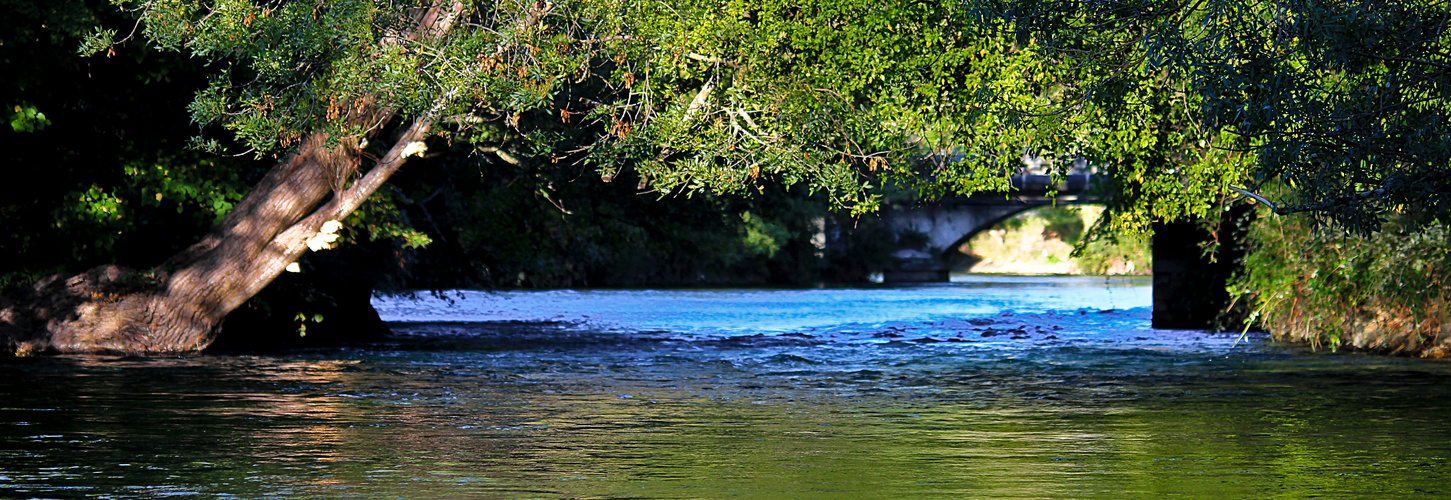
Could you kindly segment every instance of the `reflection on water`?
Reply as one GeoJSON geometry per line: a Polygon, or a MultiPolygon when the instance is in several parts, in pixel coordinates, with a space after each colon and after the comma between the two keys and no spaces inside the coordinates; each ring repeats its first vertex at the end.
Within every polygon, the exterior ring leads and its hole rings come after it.
{"type": "Polygon", "coordinates": [[[1252,338],[1147,328],[1147,287],[1133,283],[1105,286],[1101,279],[1017,280],[878,290],[553,292],[452,295],[453,301],[380,301],[380,310],[396,322],[397,341],[371,348],[261,356],[216,355],[166,359],[66,357],[0,361],[0,496],[146,498],[168,496],[430,498],[673,498],[763,497],[1122,498],[1128,497],[1347,498],[1449,497],[1451,371],[1444,362],[1312,354],[1252,338]]]}

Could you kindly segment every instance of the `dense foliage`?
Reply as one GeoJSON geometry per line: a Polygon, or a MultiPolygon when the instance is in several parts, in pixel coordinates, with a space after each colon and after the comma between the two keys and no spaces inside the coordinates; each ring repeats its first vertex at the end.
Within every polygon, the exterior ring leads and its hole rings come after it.
{"type": "MultiPolygon", "coordinates": [[[[1037,44],[1067,67],[1113,68],[1074,82],[1057,102],[1078,114],[1079,103],[1131,103],[1154,82],[1170,87],[1190,112],[1172,123],[1192,133],[1183,137],[1230,156],[1240,154],[1254,166],[1245,179],[1226,175],[1225,182],[1246,182],[1244,193],[1275,183],[1288,187],[1270,202],[1277,214],[1308,212],[1318,221],[1328,221],[1362,233],[1377,229],[1381,219],[1409,205],[1432,215],[1426,222],[1444,219],[1451,153],[1451,31],[1451,4],[1437,0],[1402,2],[1354,2],[1337,0],[1154,2],[1118,1],[1056,2],[1007,0],[981,2],[984,19],[1037,44]]],[[[1188,183],[1182,187],[1201,196],[1215,197],[1219,192],[1188,183]]]]}
{"type": "MultiPolygon", "coordinates": [[[[739,192],[770,180],[808,185],[843,207],[875,207],[873,188],[888,182],[936,195],[1002,189],[1024,153],[1046,158],[1061,170],[1073,159],[1088,158],[1102,175],[1113,226],[1141,230],[1150,220],[1215,216],[1233,185],[1251,188],[1277,178],[1292,188],[1277,205],[1280,212],[1309,211],[1356,229],[1374,229],[1378,216],[1409,202],[1436,213],[1448,154],[1445,33],[1447,10],[1443,4],[1205,2],[1185,3],[983,1],[957,5],[904,2],[883,4],[735,2],[642,3],[592,0],[560,3],[500,2],[467,4],[464,27],[437,38],[410,38],[405,29],[426,4],[402,1],[307,4],[291,2],[122,2],[141,17],[140,34],[109,27],[85,45],[100,52],[144,43],[218,62],[209,83],[190,106],[194,121],[224,126],[231,134],[201,134],[193,144],[214,151],[248,151],[275,158],[307,131],[330,130],[347,137],[381,125],[349,122],[346,111],[367,101],[409,116],[436,113],[452,124],[445,137],[469,141],[486,153],[547,152],[551,162],[587,163],[608,181],[627,169],[656,192],[739,192]],[[520,121],[530,113],[593,130],[593,138],[559,147],[557,133],[520,121]]],[[[16,130],[40,124],[23,100],[17,101],[16,130]]]]}
{"type": "Polygon", "coordinates": [[[1089,50],[1124,39],[1037,40],[1000,29],[1011,17],[986,18],[981,6],[925,3],[636,2],[583,0],[556,4],[509,1],[465,5],[463,27],[440,37],[412,39],[399,30],[426,4],[357,2],[331,4],[138,2],[130,5],[141,15],[144,34],[160,46],[227,63],[190,107],[196,120],[229,128],[238,144],[228,149],[228,136],[198,138],[201,147],[280,154],[307,131],[326,130],[340,137],[355,137],[378,125],[349,121],[347,111],[367,101],[408,116],[438,115],[451,126],[443,136],[476,144],[481,152],[517,157],[519,150],[547,155],[551,162],[586,163],[608,182],[627,169],[658,193],[736,193],[772,182],[808,185],[838,205],[861,211],[877,206],[873,189],[889,183],[932,194],[1003,190],[1025,154],[1040,156],[1063,172],[1073,159],[1088,158],[1104,176],[1114,200],[1114,225],[1142,230],[1151,219],[1212,215],[1224,202],[1225,186],[1244,182],[1244,155],[1209,147],[1224,127],[1201,125],[1202,89],[1135,57],[1151,48],[1131,46],[1130,63],[1065,57],[1065,46],[1089,50]],[[548,117],[594,131],[590,140],[565,140],[527,117],[548,117]]]}
{"type": "MultiPolygon", "coordinates": [[[[196,4],[181,2],[127,2],[141,17],[144,35],[160,47],[226,63],[191,105],[194,120],[229,128],[232,137],[201,136],[195,144],[214,151],[239,149],[264,155],[282,154],[306,133],[323,130],[337,137],[358,137],[383,124],[353,121],[348,111],[372,104],[405,116],[438,116],[450,127],[441,135],[479,145],[480,151],[514,157],[518,151],[547,152],[553,162],[589,162],[606,180],[631,167],[662,193],[679,188],[736,192],[764,178],[808,183],[846,206],[869,202],[864,183],[849,167],[867,164],[865,154],[879,152],[883,130],[850,81],[871,76],[875,58],[858,59],[868,49],[893,40],[800,40],[786,35],[777,24],[752,22],[758,18],[792,24],[806,34],[818,30],[792,18],[797,7],[764,8],[753,4],[679,4],[597,1],[550,3],[500,1],[464,5],[460,27],[436,37],[415,37],[404,30],[429,4],[402,1],[317,4],[230,2],[196,4]],[[522,119],[531,113],[603,131],[574,149],[554,148],[556,136],[522,119]],[[831,67],[816,62],[802,67],[791,58],[828,59],[828,43],[846,42],[852,56],[831,67]]],[[[851,15],[884,18],[888,13],[862,7],[851,15]]]]}

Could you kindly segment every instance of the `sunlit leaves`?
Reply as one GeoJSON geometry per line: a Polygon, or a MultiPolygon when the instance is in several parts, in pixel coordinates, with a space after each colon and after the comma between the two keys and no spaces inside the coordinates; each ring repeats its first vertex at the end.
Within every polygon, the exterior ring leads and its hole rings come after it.
{"type": "Polygon", "coordinates": [[[190,212],[206,219],[206,223],[213,224],[221,220],[244,195],[246,187],[236,170],[225,164],[212,160],[182,157],[192,161],[170,161],[159,163],[136,163],[125,167],[129,189],[136,191],[141,203],[151,206],[173,208],[177,213],[190,212]]]}
{"type": "Polygon", "coordinates": [[[387,43],[402,36],[396,28],[418,4],[406,2],[330,2],[318,5],[295,2],[258,5],[248,1],[233,0],[202,4],[174,1],[143,2],[140,7],[147,38],[163,47],[188,52],[194,56],[228,63],[191,106],[195,122],[220,124],[231,130],[238,141],[262,153],[278,153],[310,131],[333,129],[357,133],[356,111],[373,102],[403,112],[425,106],[434,99],[425,94],[430,90],[416,70],[420,54],[408,52],[400,43],[387,43]]]}
{"type": "Polygon", "coordinates": [[[84,258],[93,250],[111,252],[128,232],[134,231],[159,209],[196,218],[199,224],[215,224],[241,199],[246,187],[234,166],[200,158],[193,154],[182,153],[162,156],[155,160],[134,162],[124,167],[124,181],[116,186],[108,187],[93,183],[66,194],[67,202],[59,207],[53,215],[57,230],[90,235],[90,240],[72,249],[74,259],[84,258]]]}
{"type": "Polygon", "coordinates": [[[34,132],[43,129],[51,123],[44,113],[30,103],[26,102],[27,103],[17,104],[13,106],[9,115],[9,124],[15,132],[34,132]]]}
{"type": "Polygon", "coordinates": [[[399,207],[403,204],[399,193],[389,185],[376,192],[361,206],[345,219],[339,229],[345,229],[338,233],[344,241],[353,238],[364,238],[368,240],[390,239],[400,242],[404,248],[421,248],[433,242],[429,236],[412,227],[399,207]]]}
{"type": "MultiPolygon", "coordinates": [[[[783,3],[771,2],[724,2],[718,5],[683,3],[655,11],[637,12],[642,38],[655,41],[653,46],[625,46],[616,77],[630,94],[596,113],[633,130],[601,148],[620,160],[652,159],[637,166],[656,189],[664,191],[679,185],[725,192],[740,192],[768,179],[781,182],[805,182],[823,191],[838,204],[870,210],[876,199],[867,191],[887,157],[897,163],[907,158],[912,127],[904,126],[891,104],[913,101],[900,96],[917,92],[936,94],[937,89],[919,77],[941,54],[945,16],[918,3],[898,2],[863,4],[852,2],[783,3]]],[[[608,174],[619,166],[609,162],[601,167],[608,174]]]]}
{"type": "Polygon", "coordinates": [[[448,139],[472,141],[510,161],[590,162],[608,180],[627,168],[639,171],[643,187],[664,194],[705,190],[729,194],[757,189],[765,182],[806,183],[840,205],[866,211],[877,204],[873,189],[887,183],[940,195],[1003,190],[1025,154],[1046,158],[1059,174],[1076,159],[1086,158],[1122,192],[1126,224],[1141,227],[1150,219],[1207,214],[1222,201],[1223,185],[1241,182],[1240,156],[1208,152],[1228,124],[1196,120],[1201,98],[1178,73],[1162,71],[1189,58],[1186,37],[1163,31],[1139,40],[1125,31],[1183,18],[1155,4],[1089,4],[1089,12],[1024,15],[994,22],[976,5],[821,0],[814,2],[642,2],[586,0],[552,3],[504,0],[469,5],[458,28],[442,34],[418,34],[412,16],[428,4],[401,1],[261,4],[232,0],[204,4],[159,0],[140,4],[148,35],[160,44],[229,63],[191,107],[198,122],[222,124],[241,142],[262,153],[279,154],[306,132],[322,130],[351,138],[379,125],[362,121],[357,111],[374,105],[402,116],[439,115],[448,139]],[[551,150],[554,136],[530,119],[535,116],[559,117],[561,123],[595,132],[595,139],[565,152],[551,150]],[[1033,28],[1051,20],[1075,28],[1038,39],[1033,28]],[[1101,31],[1086,30],[1095,15],[1111,18],[1101,31]]]}
{"type": "Polygon", "coordinates": [[[113,44],[117,35],[116,31],[112,29],[106,29],[96,26],[94,30],[81,39],[81,43],[76,50],[77,54],[84,56],[89,56],[104,52],[111,53],[113,44]]]}
{"type": "MultiPolygon", "coordinates": [[[[628,167],[639,171],[649,187],[661,193],[697,190],[741,192],[768,182],[807,183],[840,205],[869,210],[876,202],[869,189],[912,157],[959,148],[964,137],[949,130],[965,127],[975,143],[996,142],[993,155],[1021,147],[1017,135],[997,139],[1009,117],[979,111],[975,98],[1031,109],[1045,104],[1016,88],[1035,84],[1015,70],[1041,63],[999,38],[987,37],[991,50],[963,32],[961,11],[920,2],[624,2],[593,0],[553,3],[506,0],[470,5],[456,30],[421,37],[411,16],[429,5],[405,2],[256,3],[238,0],[203,3],[158,0],[139,4],[148,37],[160,45],[227,63],[190,108],[197,123],[223,125],[239,142],[263,154],[281,154],[305,133],[322,130],[339,137],[358,136],[377,124],[362,122],[357,112],[372,105],[408,117],[431,112],[454,119],[443,133],[453,138],[486,142],[496,152],[539,149],[519,142],[541,139],[521,116],[538,111],[599,130],[598,139],[567,159],[593,162],[607,179],[628,167]],[[988,68],[1007,78],[982,80],[975,73],[988,68]],[[1018,52],[1018,58],[991,57],[1006,52],[1018,52]]],[[[204,138],[197,143],[215,148],[221,144],[204,138]]]]}

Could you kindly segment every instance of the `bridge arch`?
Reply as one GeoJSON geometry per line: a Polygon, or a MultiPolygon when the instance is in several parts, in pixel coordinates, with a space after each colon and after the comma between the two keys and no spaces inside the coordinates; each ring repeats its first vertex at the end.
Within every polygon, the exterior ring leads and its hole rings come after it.
{"type": "Polygon", "coordinates": [[[1084,195],[1091,180],[1087,174],[1061,176],[1057,181],[1046,175],[1024,175],[1013,178],[1015,190],[1009,193],[983,193],[968,197],[945,198],[932,203],[912,206],[888,206],[882,213],[883,222],[896,235],[917,234],[926,239],[914,248],[900,248],[894,253],[893,266],[883,272],[883,280],[891,282],[947,281],[953,261],[960,256],[956,249],[977,234],[1013,216],[1032,209],[1054,204],[1079,204],[1096,202],[1084,195]],[[1051,186],[1058,195],[1051,199],[1046,196],[1051,186]]]}

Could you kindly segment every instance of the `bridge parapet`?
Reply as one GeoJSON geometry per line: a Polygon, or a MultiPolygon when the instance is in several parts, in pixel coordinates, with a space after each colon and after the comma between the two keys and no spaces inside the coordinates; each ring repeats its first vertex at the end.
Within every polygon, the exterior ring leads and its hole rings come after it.
{"type": "Polygon", "coordinates": [[[1092,180],[1091,174],[1070,174],[1062,176],[1036,175],[1016,175],[1011,178],[1012,189],[1005,192],[979,192],[969,196],[944,197],[921,205],[921,207],[967,205],[1009,205],[1026,203],[1049,204],[1055,201],[1062,203],[1078,203],[1091,202],[1087,196],[1092,180]],[[1049,198],[1050,192],[1056,195],[1049,198]]]}

